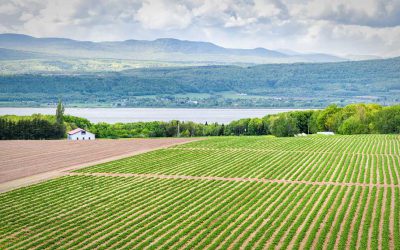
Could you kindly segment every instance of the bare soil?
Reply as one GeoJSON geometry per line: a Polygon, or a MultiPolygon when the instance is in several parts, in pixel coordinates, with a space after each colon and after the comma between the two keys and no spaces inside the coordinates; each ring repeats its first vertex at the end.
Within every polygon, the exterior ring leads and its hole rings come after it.
{"type": "Polygon", "coordinates": [[[157,149],[163,148],[196,140],[198,138],[162,138],[160,139],[132,139],[110,140],[78,141],[56,140],[44,140],[40,141],[28,140],[0,141],[0,193],[7,182],[18,182],[21,184],[32,181],[36,182],[41,179],[46,179],[58,176],[63,175],[62,171],[70,170],[79,168],[142,153],[157,149]]]}

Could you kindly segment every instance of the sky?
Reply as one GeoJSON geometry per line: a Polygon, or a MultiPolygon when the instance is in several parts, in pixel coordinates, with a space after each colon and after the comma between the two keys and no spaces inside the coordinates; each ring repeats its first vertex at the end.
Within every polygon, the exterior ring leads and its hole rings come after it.
{"type": "Polygon", "coordinates": [[[148,40],[167,37],[187,40],[212,42],[218,45],[231,48],[251,48],[262,47],[270,49],[286,49],[305,53],[317,52],[341,55],[374,55],[387,57],[400,55],[400,0],[232,0],[0,0],[0,33],[18,33],[41,37],[64,37],[78,40],[109,41],[133,39],[148,40]]]}

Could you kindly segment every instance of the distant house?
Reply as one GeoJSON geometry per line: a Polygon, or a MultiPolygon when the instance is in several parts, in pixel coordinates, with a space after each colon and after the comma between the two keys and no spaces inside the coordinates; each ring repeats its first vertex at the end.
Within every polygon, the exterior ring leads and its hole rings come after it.
{"type": "Polygon", "coordinates": [[[67,140],[95,140],[95,136],[94,134],[87,131],[83,129],[79,128],[73,130],[68,132],[67,140]]]}
{"type": "Polygon", "coordinates": [[[318,135],[334,135],[334,132],[317,132],[318,135]]]}

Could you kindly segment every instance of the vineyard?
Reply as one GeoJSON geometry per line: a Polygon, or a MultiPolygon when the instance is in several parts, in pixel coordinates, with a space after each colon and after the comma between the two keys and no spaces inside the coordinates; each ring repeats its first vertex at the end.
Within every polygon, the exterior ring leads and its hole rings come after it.
{"type": "Polygon", "coordinates": [[[0,194],[0,249],[95,249],[274,249],[400,249],[400,137],[396,135],[321,136],[290,138],[258,137],[235,137],[211,138],[155,151],[78,170],[63,177],[6,193],[0,194]]]}

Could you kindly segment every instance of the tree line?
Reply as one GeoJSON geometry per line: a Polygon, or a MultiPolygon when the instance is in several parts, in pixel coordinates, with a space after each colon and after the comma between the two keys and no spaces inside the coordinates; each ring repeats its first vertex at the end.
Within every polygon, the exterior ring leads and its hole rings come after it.
{"type": "Polygon", "coordinates": [[[0,140],[14,140],[18,139],[23,140],[56,139],[60,139],[65,137],[66,131],[66,127],[63,120],[64,107],[59,100],[55,116],[47,116],[35,115],[31,117],[25,118],[14,116],[8,116],[0,117],[0,140]]]}
{"type": "Polygon", "coordinates": [[[79,127],[96,134],[96,138],[124,138],[147,137],[179,137],[261,135],[273,135],[279,137],[289,137],[300,133],[313,134],[322,131],[329,131],[339,134],[369,134],[374,133],[387,134],[400,133],[400,105],[382,107],[376,104],[354,104],[342,107],[333,104],[322,110],[295,111],[265,116],[261,118],[249,118],[233,121],[228,124],[184,122],[175,120],[167,122],[156,121],[152,122],[141,122],[108,124],[103,122],[95,124],[84,118],[64,115],[60,119],[60,113],[63,114],[63,110],[57,111],[58,117],[36,115],[31,119],[13,119],[5,117],[0,118],[0,139],[52,139],[65,137],[65,129],[69,130],[79,127]]]}
{"type": "Polygon", "coordinates": [[[96,134],[97,138],[119,138],[142,137],[167,137],[216,136],[262,135],[272,135],[280,137],[284,137],[293,136],[300,133],[313,134],[322,131],[330,131],[339,134],[364,134],[379,133],[383,134],[400,133],[400,105],[383,107],[376,104],[353,104],[343,107],[339,107],[336,105],[332,105],[322,110],[317,110],[295,111],[271,115],[268,115],[262,118],[249,118],[233,121],[228,124],[183,122],[179,121],[162,122],[158,121],[150,122],[118,123],[114,124],[102,123],[92,124],[87,120],[82,118],[66,117],[72,127],[80,127],[85,128],[96,134]]]}

